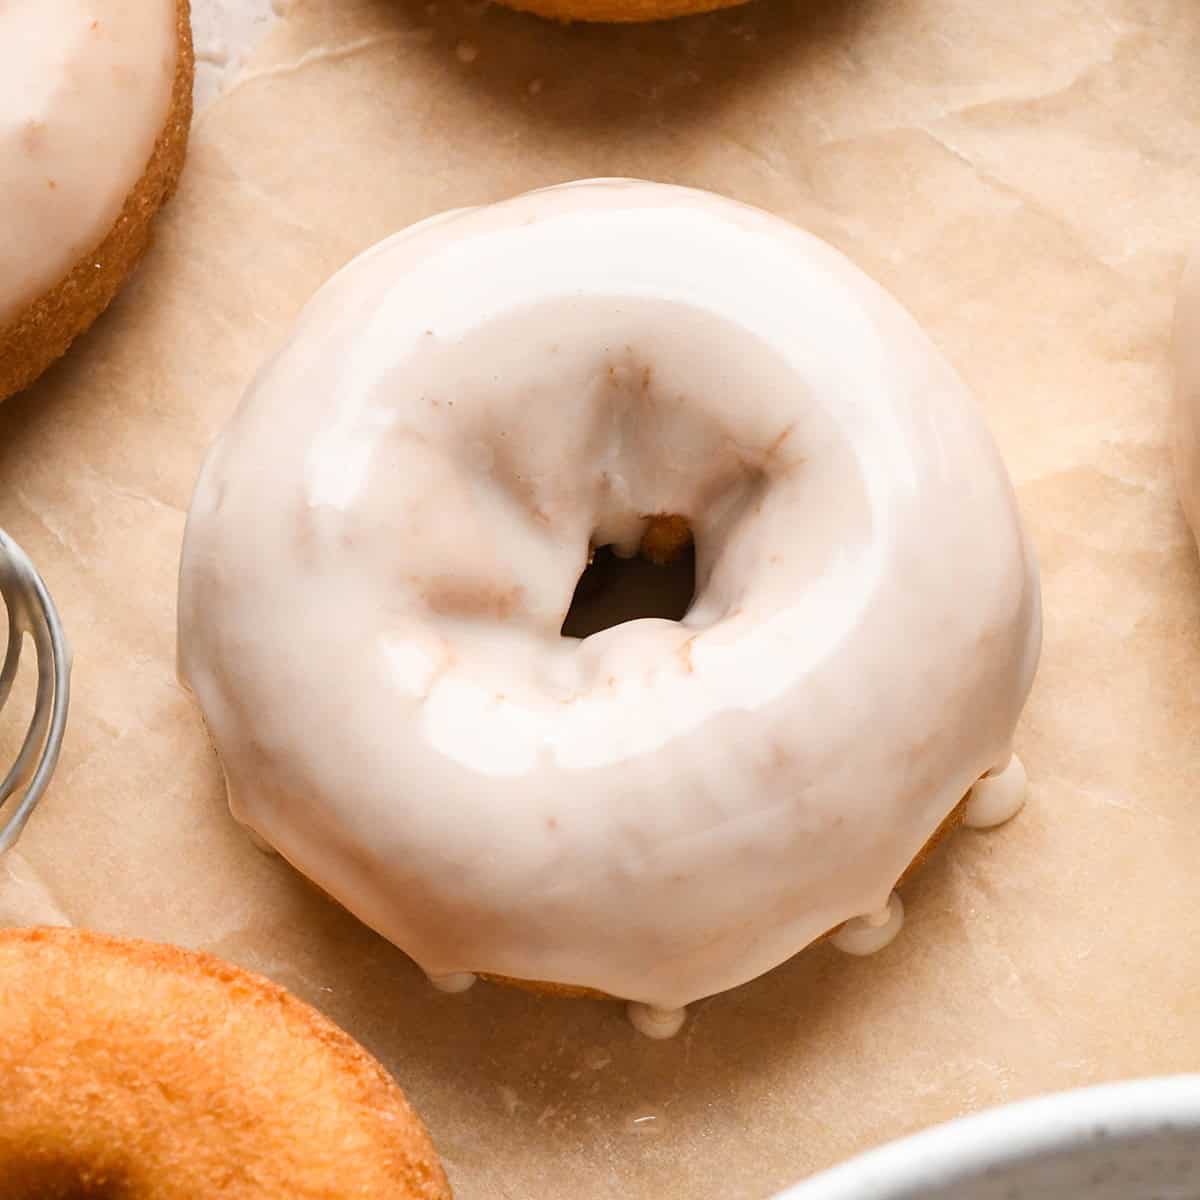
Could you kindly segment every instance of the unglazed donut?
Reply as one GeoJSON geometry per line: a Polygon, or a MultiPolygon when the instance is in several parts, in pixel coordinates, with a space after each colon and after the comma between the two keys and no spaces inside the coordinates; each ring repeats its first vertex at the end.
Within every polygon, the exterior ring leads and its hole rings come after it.
{"type": "Polygon", "coordinates": [[[233,813],[338,900],[413,956],[430,976],[461,986],[474,972],[585,988],[643,1003],[640,1016],[666,1030],[686,1003],[752,979],[853,917],[887,927],[892,886],[983,775],[1005,768],[1041,645],[1037,573],[997,451],[964,385],[899,306],[835,250],[777,218],[708,193],[633,181],[584,181],[425,221],[365,252],[321,290],[211,450],[196,491],[182,554],[180,674],[197,695],[226,771],[233,813]],[[635,620],[576,641],[559,632],[590,548],[608,543],[629,554],[680,515],[695,535],[696,596],[682,621],[635,620]]]}
{"type": "Polygon", "coordinates": [[[97,318],[119,289],[148,245],[152,218],[175,188],[185,153],[190,120],[193,65],[188,0],[12,0],[0,6],[0,193],[3,197],[3,220],[0,224],[0,400],[32,382],[97,318]]]}
{"type": "Polygon", "coordinates": [[[208,955],[72,929],[9,929],[0,932],[0,1192],[6,1200],[194,1200],[198,1197],[397,1200],[448,1200],[450,1193],[441,1165],[420,1121],[384,1069],[340,1029],[282,988],[208,955]]]}
{"type": "Polygon", "coordinates": [[[1175,388],[1175,425],[1174,448],[1177,485],[1182,506],[1193,533],[1200,538],[1200,254],[1196,254],[1185,269],[1177,305],[1174,332],[1175,388]]]}

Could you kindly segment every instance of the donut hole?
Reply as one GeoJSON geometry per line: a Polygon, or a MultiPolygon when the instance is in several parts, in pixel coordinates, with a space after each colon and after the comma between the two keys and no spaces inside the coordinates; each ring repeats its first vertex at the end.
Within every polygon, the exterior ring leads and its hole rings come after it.
{"type": "Polygon", "coordinates": [[[678,515],[652,518],[643,535],[637,555],[620,555],[612,545],[597,546],[579,579],[561,629],[562,637],[581,639],[627,622],[650,617],[679,622],[685,615],[693,602],[696,586],[695,549],[688,523],[678,515]]]}

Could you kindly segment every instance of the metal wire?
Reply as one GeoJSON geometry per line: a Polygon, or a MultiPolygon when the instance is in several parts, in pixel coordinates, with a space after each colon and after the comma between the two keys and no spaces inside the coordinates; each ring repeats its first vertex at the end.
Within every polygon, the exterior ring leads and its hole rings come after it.
{"type": "Polygon", "coordinates": [[[18,673],[20,657],[28,638],[35,650],[37,678],[34,712],[16,762],[0,782],[0,854],[10,848],[20,835],[50,781],[60,753],[68,713],[71,655],[59,617],[44,583],[21,548],[0,529],[0,594],[7,612],[8,639],[0,674],[0,710],[9,698],[18,673]]]}

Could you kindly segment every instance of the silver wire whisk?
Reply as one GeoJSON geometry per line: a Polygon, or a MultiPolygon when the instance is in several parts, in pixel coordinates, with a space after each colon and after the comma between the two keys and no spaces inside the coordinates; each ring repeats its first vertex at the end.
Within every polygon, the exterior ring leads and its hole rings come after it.
{"type": "Polygon", "coordinates": [[[11,538],[0,529],[0,594],[7,613],[8,635],[0,676],[0,709],[4,708],[17,677],[20,657],[27,638],[33,643],[36,657],[37,680],[34,713],[14,766],[0,780],[0,855],[10,848],[20,835],[47,786],[57,763],[67,720],[71,655],[56,609],[44,583],[26,555],[11,538]]]}

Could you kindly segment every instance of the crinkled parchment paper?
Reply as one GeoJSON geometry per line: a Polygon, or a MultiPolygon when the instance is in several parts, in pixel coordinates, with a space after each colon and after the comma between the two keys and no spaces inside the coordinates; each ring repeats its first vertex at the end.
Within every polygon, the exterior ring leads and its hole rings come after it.
{"type": "Polygon", "coordinates": [[[1168,320],[1185,247],[1200,234],[1200,6],[1193,0],[773,0],[718,15],[644,29],[562,28],[462,0],[314,0],[286,5],[239,78],[199,115],[184,184],[137,279],[90,336],[38,386],[0,409],[0,519],[45,570],[78,650],[74,716],[59,778],[0,877],[0,919],[66,921],[207,948],[277,978],[342,1022],[394,1070],[430,1123],[463,1200],[628,1197],[754,1199],[874,1143],[982,1106],[1068,1085],[1198,1066],[1200,962],[1200,563],[1175,504],[1167,451],[1168,320]],[[435,211],[592,174],[646,176],[720,190],[793,219],[833,242],[897,294],[973,384],[1009,464],[1042,561],[1047,621],[1043,667],[1018,740],[1035,786],[1025,814],[995,834],[960,833],[906,891],[909,925],[882,956],[854,961],[822,945],[747,987],[698,1005],[683,1035],[663,1045],[636,1036],[615,1003],[554,1001],[483,985],[462,998],[435,995],[407,959],[247,843],[226,815],[219,772],[196,712],[173,678],[175,574],[185,509],[204,449],[304,301],[330,272],[376,239],[435,211]]]}

